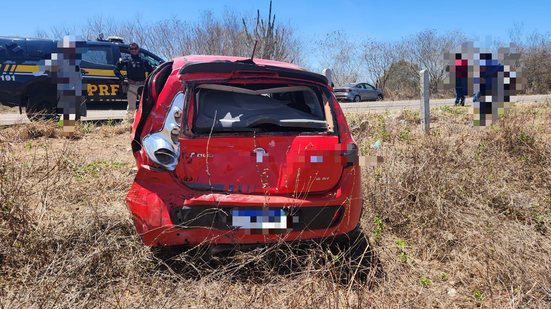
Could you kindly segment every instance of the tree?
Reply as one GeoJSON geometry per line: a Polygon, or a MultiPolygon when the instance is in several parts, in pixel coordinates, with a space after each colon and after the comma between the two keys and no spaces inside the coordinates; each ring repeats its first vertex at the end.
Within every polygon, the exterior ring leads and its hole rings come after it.
{"type": "Polygon", "coordinates": [[[419,70],[419,66],[402,59],[391,64],[383,77],[385,81],[385,97],[391,98],[404,99],[404,98],[411,99],[419,97],[419,89],[420,85],[419,70]]]}
{"type": "Polygon", "coordinates": [[[267,20],[262,19],[259,9],[254,19],[227,10],[221,17],[210,11],[205,11],[199,21],[192,24],[176,18],[165,19],[150,23],[142,23],[143,19],[138,16],[128,20],[119,20],[107,19],[100,16],[90,18],[81,28],[61,26],[52,27],[48,33],[40,29],[36,31],[36,35],[43,38],[59,39],[66,34],[82,33],[88,40],[95,40],[101,33],[106,38],[110,36],[122,36],[126,42],[135,42],[139,45],[167,59],[182,55],[193,54],[221,55],[250,57],[252,52],[255,41],[259,41],[256,57],[302,64],[303,54],[301,43],[295,35],[291,26],[278,24],[272,9],[271,0],[267,20]]]}
{"type": "Polygon", "coordinates": [[[150,27],[150,42],[162,42],[162,44],[152,44],[147,48],[165,59],[171,59],[175,57],[193,53],[190,44],[192,36],[189,30],[191,28],[189,24],[175,18],[159,20],[150,27]]]}
{"type": "Polygon", "coordinates": [[[120,25],[115,21],[111,19],[108,20],[101,16],[96,16],[88,19],[86,24],[81,27],[81,32],[87,40],[95,40],[101,34],[105,35],[105,37],[110,36],[123,36],[127,33],[122,33],[120,25]]]}
{"type": "Polygon", "coordinates": [[[430,82],[430,89],[431,93],[437,93],[439,85],[443,83],[447,73],[445,69],[447,64],[443,57],[445,53],[460,45],[467,40],[466,36],[459,32],[451,32],[444,35],[439,35],[433,30],[425,30],[415,35],[408,40],[407,39],[408,51],[407,61],[418,65],[420,69],[427,69],[429,74],[430,82]]]}
{"type": "Polygon", "coordinates": [[[527,40],[528,44],[524,47],[524,51],[521,57],[522,74],[524,75],[525,89],[527,93],[549,93],[551,90],[551,41],[548,36],[537,33],[532,33],[527,40]]]}
{"type": "Polygon", "coordinates": [[[293,35],[292,29],[288,27],[284,27],[276,24],[276,16],[272,12],[272,1],[270,0],[268,16],[267,21],[260,17],[260,10],[257,10],[257,15],[254,23],[254,27],[251,26],[251,22],[244,18],[242,19],[244,32],[251,52],[254,45],[258,40],[256,53],[262,58],[292,62],[299,62],[301,53],[297,46],[299,46],[298,41],[293,35]]]}
{"type": "Polygon", "coordinates": [[[343,33],[339,31],[335,31],[326,35],[324,39],[319,41],[317,45],[320,52],[320,61],[321,65],[332,70],[334,85],[341,85],[347,83],[357,82],[361,74],[361,67],[363,63],[363,59],[359,52],[359,46],[351,40],[343,33]]]}
{"type": "Polygon", "coordinates": [[[363,59],[366,66],[366,70],[371,81],[375,83],[376,87],[380,89],[385,90],[387,80],[391,77],[389,70],[392,64],[398,61],[400,57],[398,47],[397,49],[397,44],[382,42],[370,41],[363,43],[363,59]]]}

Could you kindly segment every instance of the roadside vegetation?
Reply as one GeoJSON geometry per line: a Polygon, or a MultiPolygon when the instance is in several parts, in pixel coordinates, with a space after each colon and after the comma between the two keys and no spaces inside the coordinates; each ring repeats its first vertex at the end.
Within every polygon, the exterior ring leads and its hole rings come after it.
{"type": "Polygon", "coordinates": [[[83,124],[73,139],[63,138],[58,123],[35,123],[0,128],[0,308],[40,307],[102,307],[131,308],[163,307],[260,308],[276,306],[302,308],[387,307],[475,307],[548,308],[551,303],[551,104],[516,105],[496,126],[473,129],[468,108],[444,107],[432,110],[433,128],[429,136],[419,130],[418,112],[348,114],[349,124],[363,155],[383,157],[383,164],[363,167],[364,209],[361,223],[371,242],[378,272],[370,274],[366,282],[342,281],[341,256],[311,248],[305,253],[284,246],[234,254],[228,257],[200,258],[192,252],[180,256],[170,263],[160,262],[141,244],[124,203],[124,198],[135,172],[128,136],[131,127],[127,124],[83,124]]]}

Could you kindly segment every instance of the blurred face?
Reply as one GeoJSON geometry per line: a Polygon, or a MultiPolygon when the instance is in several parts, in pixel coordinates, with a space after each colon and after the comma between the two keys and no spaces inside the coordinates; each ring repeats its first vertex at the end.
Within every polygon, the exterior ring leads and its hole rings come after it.
{"type": "Polygon", "coordinates": [[[130,54],[135,56],[139,54],[139,48],[137,47],[129,47],[130,54]]]}

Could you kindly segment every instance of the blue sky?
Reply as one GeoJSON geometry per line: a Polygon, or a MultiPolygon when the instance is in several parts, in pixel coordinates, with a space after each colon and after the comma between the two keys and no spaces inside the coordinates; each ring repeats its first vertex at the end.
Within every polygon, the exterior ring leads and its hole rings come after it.
{"type": "MultiPolygon", "coordinates": [[[[289,23],[299,29],[299,33],[305,37],[320,36],[333,30],[344,30],[359,37],[370,37],[383,40],[396,40],[413,33],[430,28],[444,32],[450,30],[461,30],[471,35],[489,36],[507,39],[509,29],[516,23],[523,24],[526,32],[537,30],[541,32],[551,32],[551,2],[543,0],[528,1],[474,1],[470,0],[456,1],[415,1],[393,0],[382,1],[356,0],[329,1],[325,0],[274,0],[274,10],[280,22],[289,23]]],[[[131,16],[140,15],[147,20],[153,21],[175,16],[184,20],[195,21],[202,11],[209,10],[220,13],[228,8],[238,12],[248,13],[253,16],[258,8],[267,13],[268,0],[244,0],[162,1],[127,0],[111,1],[103,0],[87,1],[51,0],[47,1],[29,0],[21,1],[2,1],[1,7],[2,15],[0,19],[0,35],[17,35],[26,36],[33,35],[38,28],[48,29],[53,25],[77,25],[85,23],[87,18],[101,15],[113,18],[120,18],[121,14],[131,16]]]]}
{"type": "MultiPolygon", "coordinates": [[[[525,35],[534,31],[542,33],[551,33],[551,1],[540,0],[530,1],[482,1],[421,1],[389,0],[385,1],[355,0],[330,1],[326,0],[274,0],[273,5],[278,21],[293,26],[302,40],[307,42],[322,38],[325,34],[335,30],[344,30],[353,38],[360,40],[367,38],[381,40],[394,41],[426,29],[434,29],[441,33],[456,30],[462,31],[480,42],[489,37],[508,43],[510,29],[516,24],[522,25],[525,35]]],[[[267,14],[269,0],[217,0],[187,1],[161,0],[151,1],[137,0],[131,1],[125,0],[113,1],[101,0],[87,1],[51,0],[47,1],[29,0],[11,1],[1,0],[0,35],[33,36],[37,29],[49,30],[54,25],[78,26],[86,23],[88,18],[98,16],[123,20],[139,15],[147,21],[153,22],[162,19],[174,17],[193,22],[207,9],[221,15],[227,9],[252,16],[256,15],[256,9],[261,9],[261,13],[267,14]]]]}

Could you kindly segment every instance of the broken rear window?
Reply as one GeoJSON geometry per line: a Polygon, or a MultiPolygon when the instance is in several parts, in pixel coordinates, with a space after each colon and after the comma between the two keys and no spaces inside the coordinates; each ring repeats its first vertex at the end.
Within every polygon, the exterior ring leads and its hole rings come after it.
{"type": "Polygon", "coordinates": [[[196,87],[196,94],[195,101],[196,105],[193,130],[194,133],[227,132],[325,132],[331,129],[332,120],[328,122],[326,114],[329,108],[324,95],[316,88],[304,86],[273,86],[268,88],[258,89],[245,88],[226,85],[212,84],[204,84],[196,87]]]}

